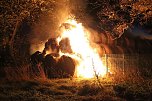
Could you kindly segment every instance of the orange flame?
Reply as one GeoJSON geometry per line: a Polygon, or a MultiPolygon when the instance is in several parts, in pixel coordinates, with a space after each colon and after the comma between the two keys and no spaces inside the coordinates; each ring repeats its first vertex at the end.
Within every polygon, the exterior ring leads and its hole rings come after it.
{"type": "Polygon", "coordinates": [[[100,77],[101,77],[105,76],[107,68],[104,66],[98,53],[96,49],[92,47],[91,46],[91,41],[89,39],[90,32],[85,29],[82,25],[81,23],[76,23],[78,22],[72,19],[68,19],[62,26],[63,28],[61,32],[61,36],[57,38],[58,44],[62,39],[67,38],[68,38],[70,42],[70,46],[72,50],[72,53],[62,53],[60,50],[60,55],[66,55],[71,57],[78,61],[77,66],[76,64],[75,76],[81,78],[94,78],[96,74],[97,75],[100,77]]]}

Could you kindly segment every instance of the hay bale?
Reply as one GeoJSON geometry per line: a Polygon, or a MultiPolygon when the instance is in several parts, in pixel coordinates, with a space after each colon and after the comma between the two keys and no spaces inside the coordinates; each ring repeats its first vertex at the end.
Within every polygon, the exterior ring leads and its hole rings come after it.
{"type": "Polygon", "coordinates": [[[71,58],[67,56],[63,55],[58,61],[56,67],[58,71],[58,75],[59,73],[60,77],[65,78],[70,77],[74,75],[75,68],[75,64],[72,58],[71,58]]]}
{"type": "Polygon", "coordinates": [[[45,56],[43,63],[44,71],[46,75],[48,78],[52,78],[56,77],[57,73],[56,66],[55,68],[56,64],[56,61],[51,54],[49,54],[45,56]]]}

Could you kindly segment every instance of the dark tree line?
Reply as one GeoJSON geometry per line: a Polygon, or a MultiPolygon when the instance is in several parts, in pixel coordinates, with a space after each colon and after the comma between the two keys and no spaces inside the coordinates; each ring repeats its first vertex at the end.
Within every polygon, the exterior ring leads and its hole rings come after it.
{"type": "MultiPolygon", "coordinates": [[[[16,61],[20,61],[17,63],[13,63],[17,65],[24,61],[25,62],[26,57],[30,56],[29,51],[30,44],[29,41],[29,35],[35,25],[39,22],[41,15],[43,15],[49,12],[49,13],[53,12],[54,9],[55,11],[55,2],[52,0],[48,1],[38,0],[1,0],[0,3],[0,25],[1,23],[0,30],[0,57],[3,62],[1,62],[1,66],[9,65],[10,61],[14,62],[16,61]]],[[[53,13],[52,16],[54,16],[53,13]]]]}
{"type": "Polygon", "coordinates": [[[118,39],[123,34],[123,30],[128,28],[129,27],[131,28],[135,26],[138,27],[140,26],[147,30],[150,30],[148,34],[152,34],[152,24],[151,26],[152,18],[152,4],[151,0],[88,0],[88,7],[87,9],[90,15],[94,17],[93,18],[98,26],[96,27],[98,27],[100,31],[108,31],[114,39],[118,39]]]}

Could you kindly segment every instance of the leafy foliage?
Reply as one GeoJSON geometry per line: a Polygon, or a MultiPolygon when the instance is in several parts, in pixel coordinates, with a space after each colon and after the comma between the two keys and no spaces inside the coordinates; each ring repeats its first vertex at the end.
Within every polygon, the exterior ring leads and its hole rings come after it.
{"type": "Polygon", "coordinates": [[[124,29],[128,28],[129,27],[133,27],[136,25],[140,25],[142,26],[151,29],[149,21],[152,21],[152,17],[151,19],[152,13],[152,5],[151,0],[139,0],[141,1],[135,0],[98,0],[88,0],[88,9],[90,13],[96,21],[100,30],[104,31],[108,31],[113,38],[116,39],[120,37],[124,33],[124,29]]]}

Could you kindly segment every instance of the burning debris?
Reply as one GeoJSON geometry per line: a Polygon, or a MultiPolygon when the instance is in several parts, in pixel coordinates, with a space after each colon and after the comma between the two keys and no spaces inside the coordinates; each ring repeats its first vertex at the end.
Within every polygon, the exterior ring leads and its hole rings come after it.
{"type": "Polygon", "coordinates": [[[43,53],[44,55],[48,54],[52,54],[53,56],[57,56],[59,52],[59,47],[55,38],[50,38],[45,44],[45,49],[44,47],[43,53]]]}
{"type": "Polygon", "coordinates": [[[68,19],[66,22],[61,25],[60,30],[60,35],[56,38],[51,38],[45,43],[45,47],[42,53],[44,60],[42,64],[43,64],[45,72],[48,76],[49,78],[56,77],[67,77],[72,76],[82,78],[94,78],[97,74],[99,77],[103,77],[106,73],[107,68],[104,66],[99,55],[99,53],[95,44],[91,39],[91,35],[89,31],[83,27],[81,23],[77,23],[76,21],[72,19],[68,19]],[[61,76],[56,76],[56,75],[60,75],[61,76]]]}
{"type": "Polygon", "coordinates": [[[67,56],[64,55],[60,57],[55,57],[58,55],[55,55],[51,53],[52,54],[48,54],[45,56],[40,52],[39,51],[35,52],[35,53],[31,55],[32,73],[33,73],[37,76],[41,76],[41,74],[39,74],[43,71],[41,70],[43,66],[43,68],[44,72],[48,79],[49,78],[65,78],[74,76],[75,67],[75,63],[71,57],[67,56]]]}

